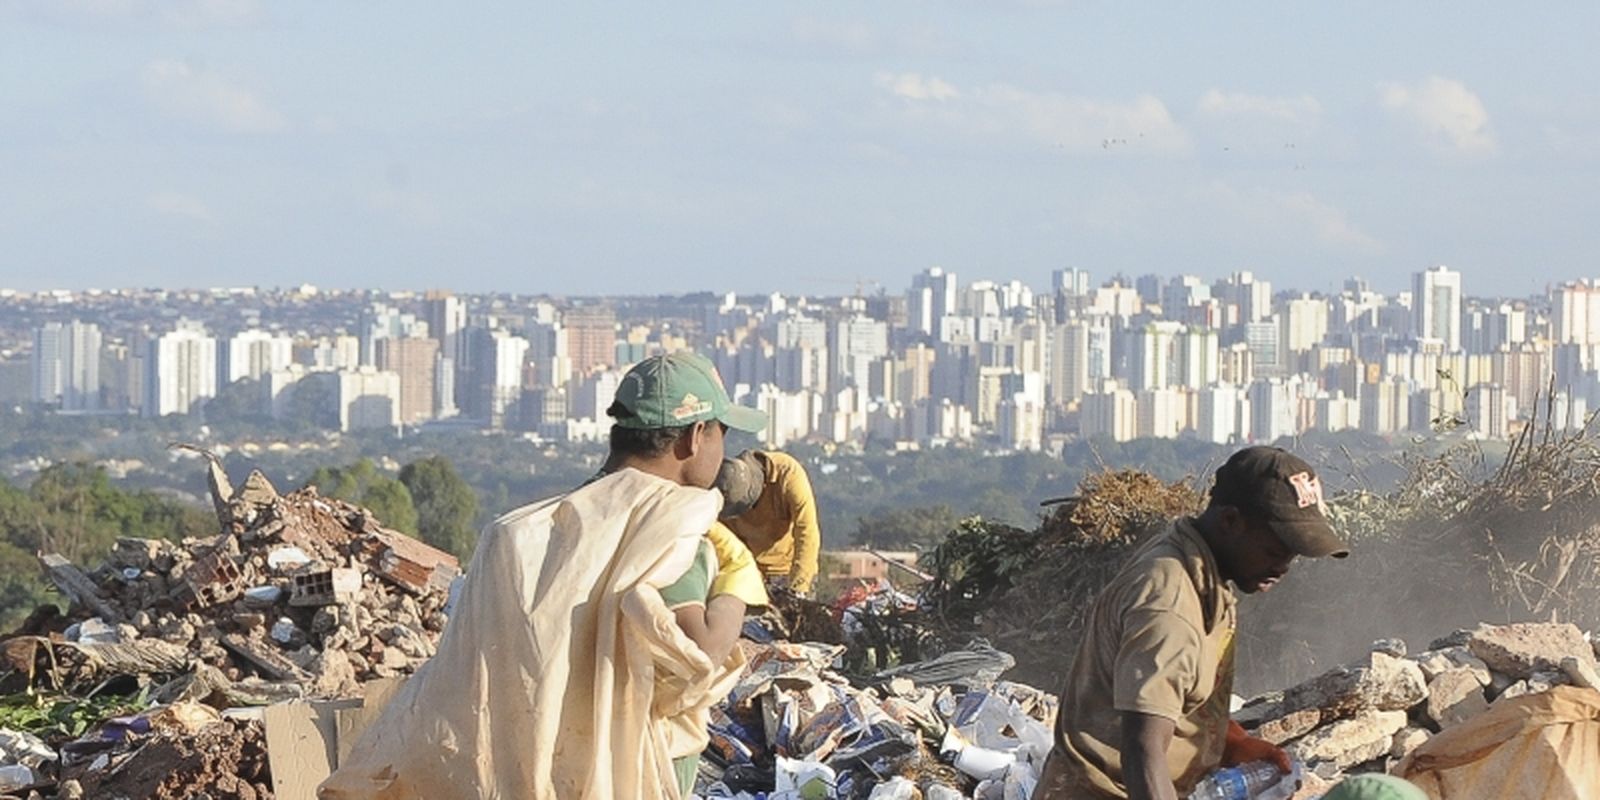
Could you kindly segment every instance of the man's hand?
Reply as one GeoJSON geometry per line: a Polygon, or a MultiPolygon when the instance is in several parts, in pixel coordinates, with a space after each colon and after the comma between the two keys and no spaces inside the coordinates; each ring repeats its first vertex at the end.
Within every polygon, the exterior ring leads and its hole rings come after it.
{"type": "Polygon", "coordinates": [[[1293,770],[1288,754],[1284,750],[1261,739],[1249,736],[1238,722],[1230,720],[1228,724],[1222,761],[1222,766],[1234,766],[1253,761],[1268,761],[1274,763],[1280,771],[1286,774],[1293,770]]]}
{"type": "Polygon", "coordinates": [[[1163,717],[1136,712],[1123,712],[1121,716],[1121,757],[1123,777],[1130,800],[1179,800],[1167,764],[1167,752],[1175,733],[1175,722],[1163,717]]]}

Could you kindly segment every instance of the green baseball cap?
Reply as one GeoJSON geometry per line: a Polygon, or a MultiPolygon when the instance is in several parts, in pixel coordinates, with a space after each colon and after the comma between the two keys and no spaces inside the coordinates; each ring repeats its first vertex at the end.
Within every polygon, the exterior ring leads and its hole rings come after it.
{"type": "Polygon", "coordinates": [[[609,411],[618,426],[635,429],[655,429],[680,427],[703,421],[716,420],[734,429],[757,434],[766,428],[767,415],[755,409],[737,405],[732,402],[715,367],[709,359],[689,351],[679,351],[667,355],[651,357],[641,362],[628,371],[618,387],[615,403],[609,411]]]}

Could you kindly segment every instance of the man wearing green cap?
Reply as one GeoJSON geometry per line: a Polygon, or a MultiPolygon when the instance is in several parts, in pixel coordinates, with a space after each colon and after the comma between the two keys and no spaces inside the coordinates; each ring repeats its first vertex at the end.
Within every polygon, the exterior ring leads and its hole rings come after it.
{"type": "Polygon", "coordinates": [[[511,797],[535,800],[682,800],[691,790],[699,754],[707,745],[708,710],[726,697],[745,665],[736,643],[746,605],[766,602],[755,560],[730,532],[714,548],[707,539],[723,500],[710,488],[723,459],[726,430],[760,431],[766,416],[732,403],[710,361],[688,352],[646,359],[624,375],[612,407],[611,453],[600,476],[568,494],[510,511],[485,529],[461,587],[458,603],[436,653],[409,681],[318,792],[322,800],[374,800],[378,798],[511,797]]]}
{"type": "Polygon", "coordinates": [[[1198,517],[1175,520],[1166,530],[1143,544],[1097,597],[1089,609],[1083,637],[1060,698],[1054,741],[1034,799],[1121,798],[1171,800],[1187,795],[1203,777],[1216,768],[1264,758],[1289,768],[1283,751],[1248,735],[1228,718],[1233,676],[1236,590],[1248,593],[1268,590],[1286,574],[1294,557],[1345,556],[1348,550],[1326,519],[1320,481],[1308,463],[1279,448],[1251,447],[1236,452],[1217,470],[1207,509],[1198,517]]]}
{"type": "MultiPolygon", "coordinates": [[[[764,413],[732,403],[712,362],[687,350],[643,361],[626,374],[607,413],[615,420],[610,436],[610,454],[601,474],[633,468],[690,486],[710,489],[724,460],[724,434],[729,428],[756,434],[766,426],[764,413]]],[[[749,551],[719,523],[712,523],[687,572],[659,592],[685,634],[718,664],[726,660],[738,639],[747,606],[767,604],[759,570],[749,551]]],[[[706,747],[706,708],[672,720],[678,742],[673,755],[680,791],[685,797],[692,789],[701,751],[706,747]]]]}

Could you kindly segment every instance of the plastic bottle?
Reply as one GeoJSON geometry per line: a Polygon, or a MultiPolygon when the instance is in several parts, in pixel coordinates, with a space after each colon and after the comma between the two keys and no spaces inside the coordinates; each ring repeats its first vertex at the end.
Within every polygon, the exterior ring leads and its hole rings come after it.
{"type": "Polygon", "coordinates": [[[1234,767],[1220,768],[1212,773],[1198,785],[1189,796],[1189,800],[1260,800],[1264,798],[1285,796],[1276,791],[1283,784],[1293,787],[1298,782],[1294,773],[1284,774],[1270,761],[1253,761],[1234,767]]]}

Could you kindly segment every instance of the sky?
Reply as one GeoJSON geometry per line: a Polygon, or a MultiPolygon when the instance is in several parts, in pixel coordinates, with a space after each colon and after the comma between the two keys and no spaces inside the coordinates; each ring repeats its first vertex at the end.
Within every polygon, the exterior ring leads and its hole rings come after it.
{"type": "Polygon", "coordinates": [[[0,0],[0,286],[18,289],[302,285],[561,294],[902,291],[912,274],[936,265],[969,279],[1020,280],[1042,289],[1054,268],[1085,268],[1097,282],[1114,274],[1194,274],[1213,279],[1247,269],[1281,287],[1333,292],[1351,275],[1391,292],[1407,288],[1410,274],[1439,263],[1462,271],[1467,295],[1534,295],[1553,282],[1598,274],[1600,194],[1600,3],[1550,3],[1523,10],[1503,3],[1117,3],[1088,0],[610,3],[219,0],[0,0]]]}

